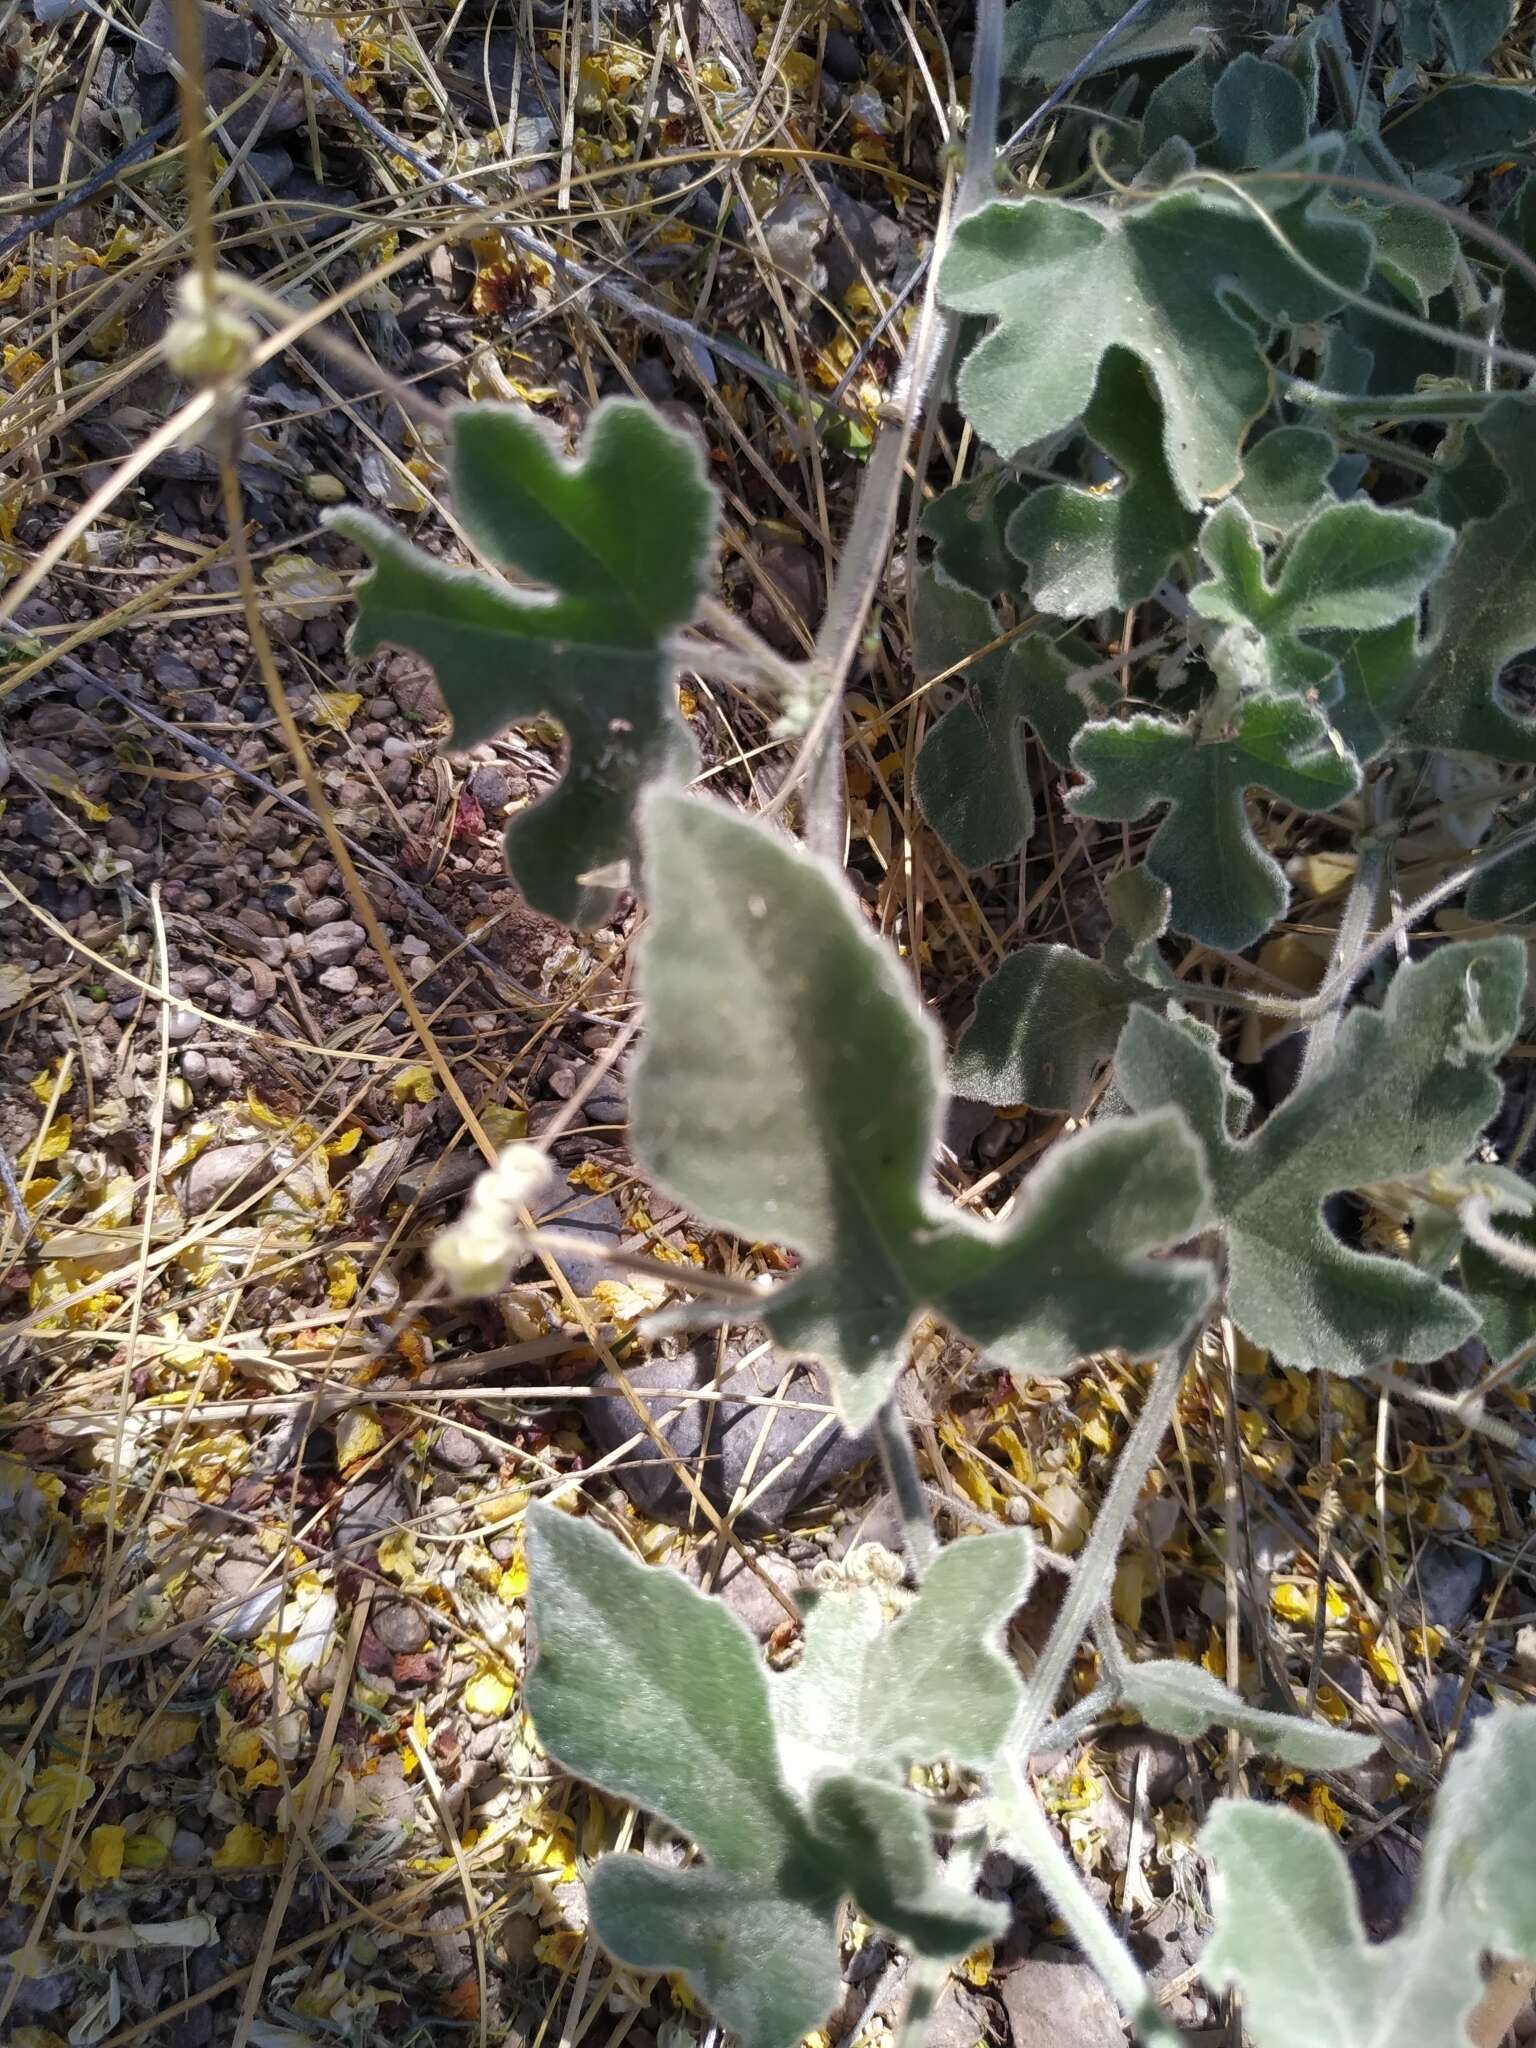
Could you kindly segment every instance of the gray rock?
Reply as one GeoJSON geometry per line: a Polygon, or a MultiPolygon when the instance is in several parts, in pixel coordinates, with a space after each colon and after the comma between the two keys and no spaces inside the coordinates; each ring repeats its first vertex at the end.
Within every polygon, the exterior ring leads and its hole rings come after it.
{"type": "Polygon", "coordinates": [[[303,954],[318,968],[323,970],[350,961],[365,942],[366,935],[361,924],[351,919],[340,919],[313,928],[302,945],[303,954]]]}
{"type": "Polygon", "coordinates": [[[455,1472],[471,1472],[486,1462],[486,1454],[480,1443],[467,1431],[453,1424],[445,1424],[438,1432],[432,1444],[430,1454],[434,1462],[446,1469],[455,1472]]]}
{"type": "Polygon", "coordinates": [[[393,1472],[375,1472],[356,1482],[348,1484],[334,1510],[332,1524],[333,1546],[338,1553],[354,1553],[364,1550],[386,1533],[410,1520],[412,1511],[401,1476],[393,1472]]]}
{"type": "Polygon", "coordinates": [[[1482,1587],[1487,1567],[1481,1554],[1432,1540],[1420,1551],[1416,1568],[1416,1583],[1425,1623],[1453,1631],[1468,1614],[1482,1587]]]}
{"type": "Polygon", "coordinates": [[[350,994],[356,991],[359,981],[358,970],[349,964],[342,964],[327,968],[319,977],[320,985],[328,991],[339,994],[350,994]]]}
{"type": "Polygon", "coordinates": [[[1013,2048],[1122,2048],[1127,2035],[1118,2007],[1091,1967],[1065,1951],[1046,1945],[1002,1979],[1001,1994],[1012,2029],[1013,2048]]]}
{"type": "MultiPolygon", "coordinates": [[[[801,1407],[772,1410],[729,1400],[701,1402],[666,1398],[662,1391],[709,1387],[715,1374],[716,1347],[707,1340],[674,1360],[654,1359],[629,1370],[627,1377],[638,1393],[658,1390],[649,1407],[663,1434],[701,1484],[706,1497],[722,1513],[729,1507],[751,1460],[753,1489],[801,1446],[823,1418],[801,1407]],[[766,1421],[767,1437],[758,1450],[766,1421]]],[[[834,1425],[770,1484],[736,1522],[743,1531],[773,1528],[826,1492],[837,1478],[875,1454],[872,1434],[850,1437],[834,1425]]],[[[677,1473],[649,1440],[642,1440],[610,1469],[635,1505],[652,1518],[686,1523],[692,1502],[677,1473]]],[[[640,1428],[626,1400],[616,1392],[582,1403],[582,1415],[592,1439],[603,1452],[616,1450],[640,1428]]],[[[782,1362],[765,1355],[749,1366],[730,1365],[720,1378],[723,1395],[772,1395],[783,1372],[782,1362]]],[[[797,1401],[825,1401],[829,1394],[817,1368],[803,1365],[787,1392],[797,1401]]],[[[613,1384],[605,1374],[596,1382],[600,1390],[613,1384]]],[[[732,1349],[738,1359],[746,1345],[732,1349]]]]}
{"type": "Polygon", "coordinates": [[[181,1189],[182,1205],[189,1215],[202,1215],[218,1206],[232,1204],[254,1193],[272,1175],[272,1155],[260,1141],[247,1141],[212,1147],[200,1153],[187,1170],[181,1189]]]}
{"type": "MultiPolygon", "coordinates": [[[[759,1641],[765,1642],[787,1618],[786,1611],[762,1579],[769,1579],[793,1599],[800,1586],[800,1573],[782,1557],[758,1557],[756,1573],[733,1551],[710,1589],[759,1641]]],[[[698,1558],[691,1559],[686,1574],[696,1580],[698,1558]]]]}
{"type": "Polygon", "coordinates": [[[324,895],[311,900],[301,912],[303,924],[312,931],[321,928],[344,918],[346,909],[344,900],[333,895],[324,895]]]}
{"type": "Polygon", "coordinates": [[[387,1600],[373,1607],[370,1626],[378,1639],[392,1654],[411,1654],[423,1650],[429,1638],[429,1629],[425,1617],[414,1603],[402,1600],[387,1600]]]}
{"type": "MultiPolygon", "coordinates": [[[[259,70],[263,56],[262,42],[252,21],[205,2],[198,10],[203,32],[203,60],[206,65],[227,64],[246,71],[259,70]]],[[[174,19],[170,0],[151,0],[139,26],[141,39],[134,47],[134,69],[141,78],[170,74],[175,43],[174,19]]]]}
{"type": "MultiPolygon", "coordinates": [[[[590,1256],[577,1249],[561,1249],[555,1257],[575,1294],[586,1297],[598,1283],[614,1276],[605,1255],[617,1247],[628,1233],[619,1206],[610,1194],[591,1194],[569,1206],[562,1203],[557,1210],[539,1218],[541,1224],[564,1235],[590,1238],[593,1248],[590,1256]]],[[[674,1381],[663,1381],[659,1384],[682,1384],[674,1381]]]]}
{"type": "MultiPolygon", "coordinates": [[[[925,2048],[991,2048],[1004,2040],[1004,2031],[990,2001],[951,1976],[933,2011],[924,2034],[925,2048]]],[[[1065,2044],[1055,2044],[1055,2048],[1065,2048],[1065,2044]]]]}

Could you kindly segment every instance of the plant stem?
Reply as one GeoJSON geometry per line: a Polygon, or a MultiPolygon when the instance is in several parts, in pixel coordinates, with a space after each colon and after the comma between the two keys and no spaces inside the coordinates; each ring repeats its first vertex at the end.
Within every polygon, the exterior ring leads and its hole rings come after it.
{"type": "MultiPolygon", "coordinates": [[[[1330,964],[1330,975],[1347,975],[1365,941],[1369,924],[1379,895],[1387,848],[1385,840],[1373,837],[1359,841],[1356,870],[1340,922],[1330,964]]],[[[1344,1015],[1341,1007],[1325,1010],[1310,1029],[1296,1086],[1304,1084],[1331,1051],[1344,1015]]]]}
{"type": "Polygon", "coordinates": [[[1010,1737],[1010,1748],[1022,1762],[1034,1747],[1078,1647],[1111,1581],[1119,1549],[1176,1403],[1189,1354],[1182,1345],[1165,1353],[1157,1364],[1144,1406],[1129,1436],[1056,1621],[1030,1681],[1023,1706],[1010,1737]]]}
{"type": "Polygon", "coordinates": [[[937,1546],[927,1500],[906,1420],[894,1396],[881,1406],[875,1423],[883,1468],[901,1517],[904,1540],[919,1580],[936,1554],[937,1546]]]}
{"type": "Polygon", "coordinates": [[[1001,1802],[1006,1818],[1002,1832],[1008,1853],[1025,1862],[1083,1954],[1114,1995],[1133,2026],[1145,2040],[1171,2048],[1180,2040],[1177,2032],[1158,2011],[1150,1984],[1088,1890],[1040,1805],[1021,1753],[1016,1750],[1006,1765],[1010,1777],[1001,1802]]]}

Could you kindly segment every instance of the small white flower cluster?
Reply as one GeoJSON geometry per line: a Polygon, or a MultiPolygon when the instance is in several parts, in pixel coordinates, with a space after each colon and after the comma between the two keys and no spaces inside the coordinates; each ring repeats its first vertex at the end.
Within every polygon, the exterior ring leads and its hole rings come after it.
{"type": "Polygon", "coordinates": [[[465,1298],[490,1297],[506,1287],[525,1250],[520,1215],[543,1191],[551,1175],[547,1159],[533,1144],[513,1143],[473,1183],[466,1206],[457,1221],[439,1234],[428,1253],[433,1269],[455,1295],[465,1298]]]}

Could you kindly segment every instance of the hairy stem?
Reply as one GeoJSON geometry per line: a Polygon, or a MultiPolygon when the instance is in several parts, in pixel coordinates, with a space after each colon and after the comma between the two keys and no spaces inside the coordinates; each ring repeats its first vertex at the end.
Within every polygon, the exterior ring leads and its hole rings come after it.
{"type": "Polygon", "coordinates": [[[1079,1645],[1102,1602],[1113,1575],[1118,1552],[1173,1411],[1182,1381],[1188,1354],[1182,1345],[1165,1353],[1156,1366],[1145,1403],[1128,1438],[1055,1623],[1034,1672],[1009,1745],[1020,1759],[1026,1758],[1035,1745],[1079,1645]]]}
{"type": "Polygon", "coordinates": [[[920,1578],[936,1554],[937,1544],[925,1491],[906,1420],[894,1396],[880,1408],[876,1428],[883,1469],[901,1517],[904,1538],[916,1575],[920,1578]]]}
{"type": "Polygon", "coordinates": [[[1145,2041],[1171,2048],[1180,2040],[1177,2032],[1158,2011],[1150,1985],[1131,1954],[1085,1886],[1081,1875],[1061,1844],[1028,1778],[1022,1750],[1015,1749],[1008,1762],[1009,1779],[1000,1792],[999,1805],[1005,1818],[1002,1833],[1008,1852],[1026,1863],[1075,1942],[1118,2001],[1133,2027],[1145,2041]]]}

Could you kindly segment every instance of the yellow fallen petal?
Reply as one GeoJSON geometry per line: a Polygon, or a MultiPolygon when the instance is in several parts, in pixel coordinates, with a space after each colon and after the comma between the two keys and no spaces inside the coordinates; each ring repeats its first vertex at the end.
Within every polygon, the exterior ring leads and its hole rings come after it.
{"type": "Polygon", "coordinates": [[[505,1714],[515,1695],[515,1684],[509,1676],[495,1667],[487,1666],[467,1682],[463,1697],[466,1710],[477,1717],[494,1718],[505,1714]]]}
{"type": "Polygon", "coordinates": [[[124,1865],[125,1833],[121,1825],[103,1824],[92,1829],[87,1841],[85,1861],[87,1873],[94,1879],[103,1882],[114,1880],[121,1874],[124,1865]]]}
{"type": "Polygon", "coordinates": [[[384,1431],[376,1413],[372,1408],[361,1406],[343,1412],[336,1425],[335,1438],[337,1468],[344,1474],[374,1454],[385,1442],[384,1431]]]}
{"type": "Polygon", "coordinates": [[[258,1827],[248,1822],[240,1822],[231,1827],[211,1858],[211,1866],[216,1870],[256,1868],[275,1860],[276,1843],[258,1827]]]}

